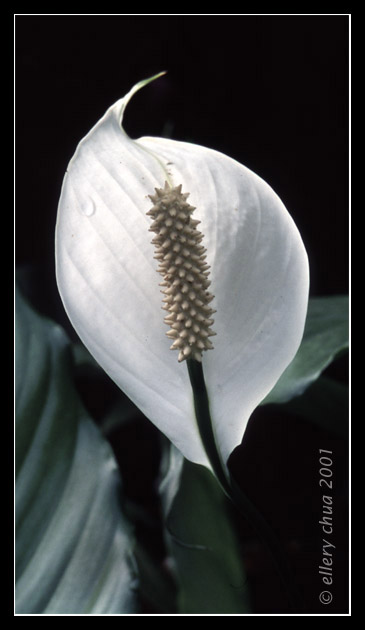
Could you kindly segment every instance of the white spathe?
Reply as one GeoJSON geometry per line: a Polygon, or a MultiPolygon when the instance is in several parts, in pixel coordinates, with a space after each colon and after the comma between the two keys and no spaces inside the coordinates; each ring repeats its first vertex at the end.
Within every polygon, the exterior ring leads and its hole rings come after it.
{"type": "Polygon", "coordinates": [[[203,245],[207,248],[207,261],[211,268],[211,291],[214,295],[214,349],[204,353],[203,364],[216,440],[224,462],[241,441],[250,415],[273,387],[296,353],[302,338],[308,302],[309,276],[307,255],[297,228],[280,199],[262,179],[238,162],[216,151],[193,144],[160,138],[144,137],[133,141],[122,129],[123,112],[132,95],[150,80],[141,82],[111,107],[80,143],[67,169],[60,198],[56,230],[56,270],[58,287],[67,313],[80,338],[104,370],[153,423],[193,462],[209,465],[196,424],[191,387],[185,363],[178,363],[176,353],[169,350],[171,342],[166,336],[167,326],[163,323],[162,296],[149,226],[151,222],[146,213],[151,206],[150,196],[167,181],[174,186],[182,185],[182,193],[191,193],[187,201],[195,207],[194,218],[201,221],[199,228],[204,235],[203,245]]]}

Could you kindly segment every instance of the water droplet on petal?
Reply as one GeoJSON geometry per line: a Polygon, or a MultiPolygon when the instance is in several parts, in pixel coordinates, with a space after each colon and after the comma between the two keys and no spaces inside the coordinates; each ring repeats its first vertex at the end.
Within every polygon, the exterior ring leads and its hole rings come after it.
{"type": "Polygon", "coordinates": [[[95,212],[96,211],[96,207],[94,201],[90,198],[86,199],[85,200],[80,207],[80,210],[83,215],[88,217],[92,216],[95,212]]]}

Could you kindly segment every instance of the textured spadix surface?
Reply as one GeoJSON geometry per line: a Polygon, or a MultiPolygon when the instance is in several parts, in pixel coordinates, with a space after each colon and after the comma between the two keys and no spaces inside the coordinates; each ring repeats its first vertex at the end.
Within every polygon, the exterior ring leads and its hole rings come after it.
{"type": "Polygon", "coordinates": [[[210,284],[209,276],[209,266],[206,262],[206,249],[201,243],[204,235],[196,228],[200,222],[192,218],[195,208],[186,201],[188,193],[181,193],[181,185],[173,188],[166,181],[163,189],[155,188],[156,194],[149,197],[155,203],[147,213],[154,219],[149,230],[157,234],[152,241],[156,248],[155,258],[160,261],[158,271],[164,277],[162,282],[165,304],[163,308],[169,312],[164,321],[171,327],[166,336],[174,340],[171,349],[179,349],[178,362],[191,358],[200,362],[202,358],[202,352],[214,348],[208,337],[215,335],[210,326],[215,322],[210,318],[214,311],[209,305],[214,297],[207,290],[210,284]]]}
{"type": "Polygon", "coordinates": [[[241,440],[250,415],[271,389],[296,353],[302,337],[307,307],[309,278],[306,252],[296,226],[279,198],[261,178],[234,160],[214,150],[188,143],[149,137],[131,140],[122,129],[123,112],[132,95],[148,81],[136,85],[128,94],[113,105],[80,143],[65,175],[59,206],[56,233],[56,266],[58,287],[66,310],[78,334],[95,358],[115,382],[192,462],[208,464],[195,419],[192,394],[185,362],[178,363],[176,353],[170,351],[163,315],[157,263],[151,241],[150,197],[167,182],[172,187],[182,186],[183,193],[189,193],[189,203],[196,208],[194,215],[203,234],[214,302],[214,350],[203,354],[203,364],[216,440],[224,461],[241,440]]]}

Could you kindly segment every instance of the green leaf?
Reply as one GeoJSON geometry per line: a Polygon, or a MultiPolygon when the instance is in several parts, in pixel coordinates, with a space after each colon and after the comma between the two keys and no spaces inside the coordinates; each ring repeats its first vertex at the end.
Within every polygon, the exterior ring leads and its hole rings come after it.
{"type": "Polygon", "coordinates": [[[347,439],[348,438],[349,406],[349,392],[347,386],[328,378],[321,376],[300,396],[293,399],[284,405],[283,410],[295,414],[304,419],[320,427],[325,430],[347,439]]]}
{"type": "Polygon", "coordinates": [[[349,307],[348,296],[313,297],[309,301],[307,318],[302,342],[294,359],[282,375],[275,386],[261,404],[276,403],[284,403],[301,394],[317,379],[325,368],[344,350],[348,348],[348,317],[349,307]]]}
{"type": "Polygon", "coordinates": [[[141,544],[137,542],[135,552],[138,569],[140,584],[140,592],[147,602],[154,607],[155,610],[162,614],[176,614],[176,593],[175,582],[169,573],[168,568],[160,564],[152,554],[141,544]]]}
{"type": "Polygon", "coordinates": [[[16,305],[16,614],[93,614],[130,613],[136,610],[136,579],[132,552],[133,540],[131,529],[123,516],[120,505],[121,492],[119,472],[111,449],[85,411],[77,394],[71,378],[72,363],[69,342],[61,328],[33,311],[18,293],[16,305]]]}
{"type": "Polygon", "coordinates": [[[213,475],[208,469],[185,460],[175,448],[171,447],[169,465],[160,486],[166,521],[167,536],[176,568],[176,577],[179,589],[178,598],[178,613],[183,614],[243,614],[249,612],[246,576],[243,569],[239,546],[229,512],[228,501],[213,475]]]}

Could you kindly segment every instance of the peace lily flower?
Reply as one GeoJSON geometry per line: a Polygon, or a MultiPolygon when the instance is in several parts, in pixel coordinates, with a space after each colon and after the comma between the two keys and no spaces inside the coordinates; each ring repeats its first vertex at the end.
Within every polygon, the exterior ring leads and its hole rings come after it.
{"type": "Polygon", "coordinates": [[[80,338],[109,376],[190,461],[210,466],[195,417],[193,397],[185,359],[202,360],[215,439],[223,464],[241,441],[250,415],[273,387],[296,353],[302,337],[307,309],[309,277],[307,256],[299,232],[280,199],[260,177],[234,160],[214,150],[193,144],[155,137],[129,138],[122,128],[124,110],[133,94],[157,76],[135,85],[128,94],[113,104],[79,144],[66,172],[59,204],[56,232],[56,269],[58,286],[67,313],[80,338]],[[162,274],[163,302],[156,270],[162,274]],[[214,350],[209,338],[214,332],[214,350]]]}

